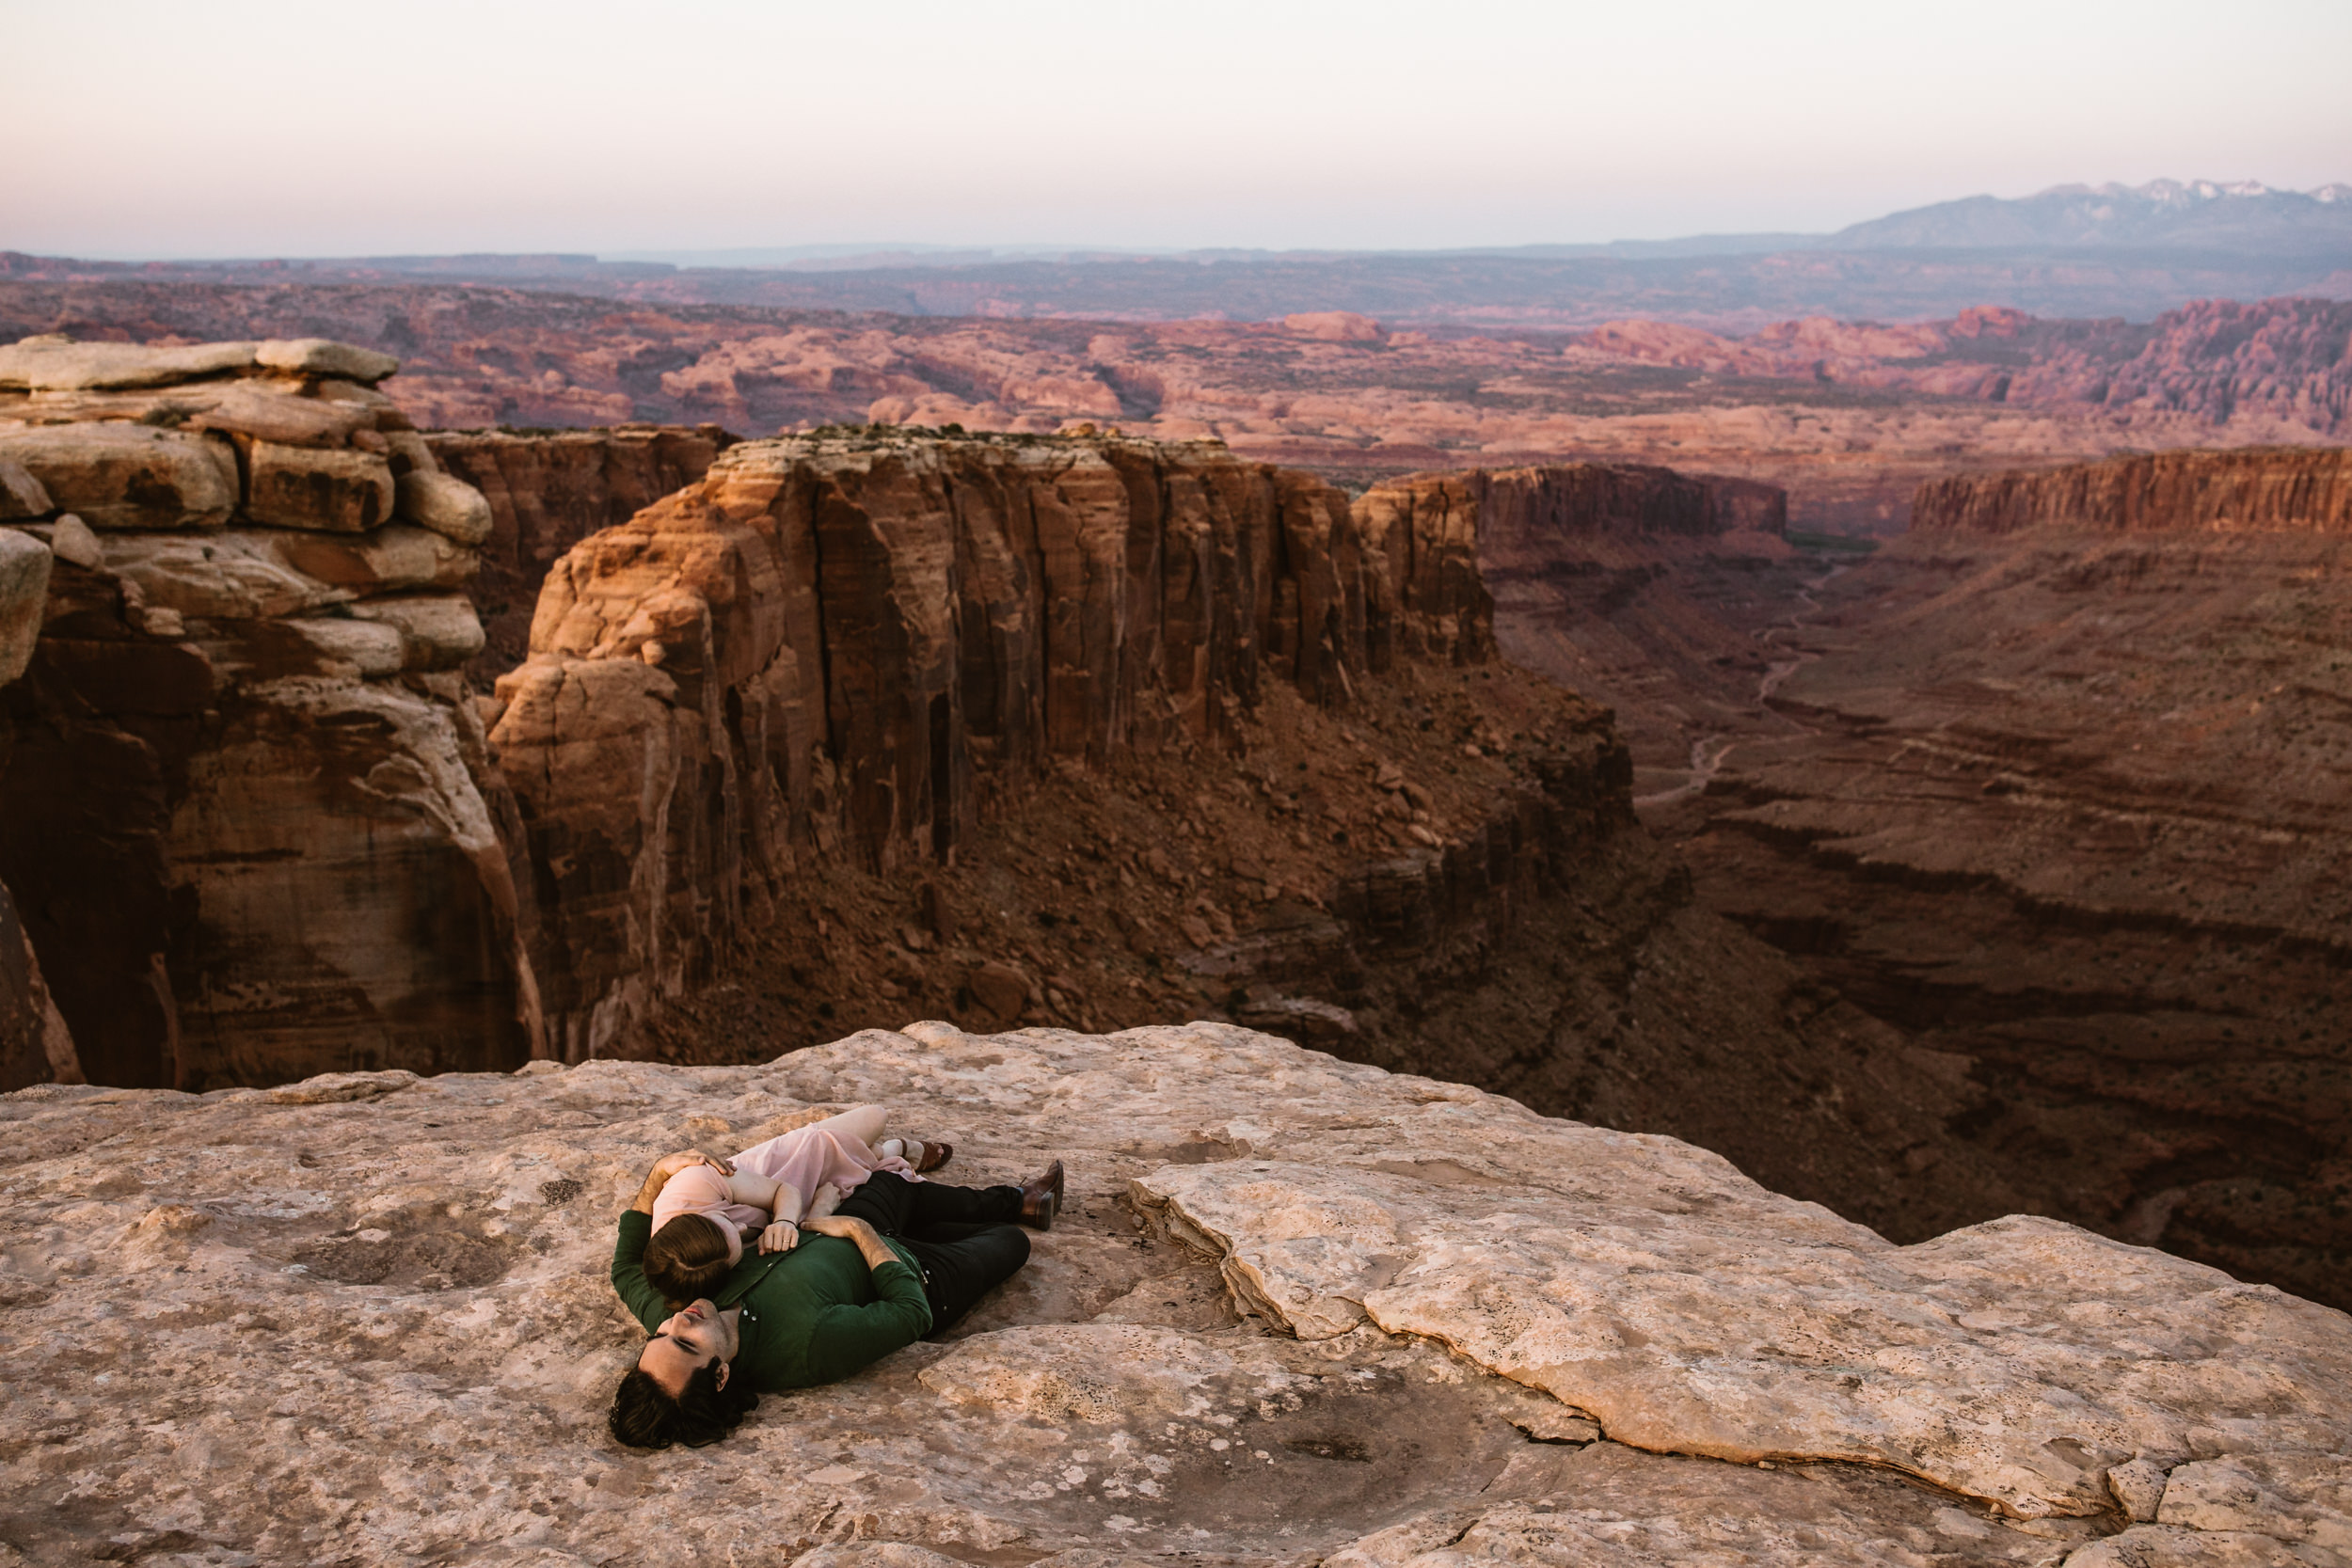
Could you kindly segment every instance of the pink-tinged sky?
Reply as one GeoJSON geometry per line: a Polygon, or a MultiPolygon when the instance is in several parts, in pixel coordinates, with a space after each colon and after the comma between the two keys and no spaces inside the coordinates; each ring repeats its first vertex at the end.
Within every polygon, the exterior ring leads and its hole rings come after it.
{"type": "Polygon", "coordinates": [[[979,0],[807,4],[793,0],[333,3],[329,0],[0,0],[9,131],[0,160],[0,248],[103,257],[668,250],[871,242],[1132,246],[1415,247],[1569,242],[1756,230],[1822,230],[1938,199],[2104,180],[2255,179],[2296,189],[2352,178],[2352,4],[2344,0],[1612,0],[1612,4],[979,0]]]}

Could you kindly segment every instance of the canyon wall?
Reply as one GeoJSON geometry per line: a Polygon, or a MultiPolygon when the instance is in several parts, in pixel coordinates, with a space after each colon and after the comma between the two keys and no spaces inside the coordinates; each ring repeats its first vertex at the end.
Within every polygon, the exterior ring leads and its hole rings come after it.
{"type": "MultiPolygon", "coordinates": [[[[447,474],[389,399],[373,389],[396,362],[368,350],[309,339],[153,348],[34,340],[0,349],[0,469],[10,475],[8,528],[51,561],[24,677],[0,691],[9,738],[0,788],[0,870],[84,1074],[96,1083],[199,1089],[357,1068],[516,1065],[531,1053],[530,984],[516,939],[525,917],[498,830],[508,802],[485,765],[482,726],[460,673],[483,641],[464,588],[491,519],[481,494],[447,474]]],[[[65,1061],[15,1053],[12,1076],[67,1076],[65,1061]]]]}
{"type": "Polygon", "coordinates": [[[544,914],[537,974],[550,977],[547,1014],[565,1056],[595,1055],[711,974],[714,957],[820,854],[882,872],[952,856],[982,813],[1058,762],[1087,765],[1228,742],[1270,679],[1328,705],[1403,657],[1475,662],[1491,654],[1489,610],[1466,533],[1350,513],[1344,495],[1311,477],[1240,461],[1219,448],[1113,440],[936,439],[867,433],[750,443],[724,452],[704,482],[580,544],[548,573],[525,664],[501,679],[494,745],[520,800],[544,914]]]}
{"type": "Polygon", "coordinates": [[[485,630],[485,647],[468,673],[485,688],[526,656],[531,620],[546,573],[558,558],[590,533],[621,523],[666,495],[697,482],[734,437],[718,426],[624,425],[588,430],[447,430],[428,432],[423,439],[443,469],[479,489],[491,508],[491,531],[477,548],[480,564],[467,587],[485,630]]]}
{"type": "Polygon", "coordinates": [[[1981,1101],[1915,1152],[1923,1170],[1999,1165],[1997,1205],[2048,1212],[2339,1304],[2352,1300],[2352,1043],[2339,1021],[2352,927],[2352,492],[2345,452],[2276,450],[2153,456],[1931,486],[1918,500],[1922,527],[1842,574],[1786,626],[1786,677],[1768,690],[1778,720],[1740,737],[1682,849],[1696,867],[1703,900],[1785,948],[1819,978],[1919,1043],[1964,1060],[1981,1101]]]}
{"type": "Polygon", "coordinates": [[[2032,531],[2080,530],[2105,533],[2307,530],[2352,533],[2352,450],[2338,448],[2279,448],[2224,451],[2146,454],[2049,470],[1947,478],[1922,485],[1913,504],[1913,530],[1923,534],[2006,535],[2032,531]]]}

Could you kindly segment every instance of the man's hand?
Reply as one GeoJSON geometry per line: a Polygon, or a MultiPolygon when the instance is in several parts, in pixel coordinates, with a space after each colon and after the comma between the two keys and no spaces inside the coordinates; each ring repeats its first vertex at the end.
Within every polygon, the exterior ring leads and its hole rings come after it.
{"type": "Polygon", "coordinates": [[[789,1251],[799,1243],[799,1228],[789,1221],[773,1223],[764,1227],[760,1235],[757,1251],[762,1254],[789,1251]]]}
{"type": "Polygon", "coordinates": [[[903,1261],[882,1240],[868,1222],[852,1216],[833,1214],[811,1219],[801,1227],[803,1231],[850,1241],[858,1247],[869,1270],[887,1262],[903,1261]]]}
{"type": "Polygon", "coordinates": [[[697,1150],[685,1150],[661,1157],[650,1169],[632,1207],[635,1211],[650,1214],[655,1201],[669,1180],[680,1171],[698,1165],[707,1165],[731,1177],[734,1168],[731,1162],[716,1158],[697,1150]]]}

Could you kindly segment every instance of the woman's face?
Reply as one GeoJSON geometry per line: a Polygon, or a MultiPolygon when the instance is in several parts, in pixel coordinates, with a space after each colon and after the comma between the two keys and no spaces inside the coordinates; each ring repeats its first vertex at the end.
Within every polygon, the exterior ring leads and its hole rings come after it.
{"type": "Polygon", "coordinates": [[[728,1245],[728,1263],[731,1268],[741,1261],[743,1254],[743,1243],[742,1233],[731,1219],[722,1215],[712,1217],[726,1238],[728,1245]]]}

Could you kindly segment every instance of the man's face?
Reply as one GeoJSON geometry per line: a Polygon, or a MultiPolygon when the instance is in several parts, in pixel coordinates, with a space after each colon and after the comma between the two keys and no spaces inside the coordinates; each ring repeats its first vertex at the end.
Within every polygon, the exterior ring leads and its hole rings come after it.
{"type": "MultiPolygon", "coordinates": [[[[638,1365],[675,1397],[681,1392],[693,1370],[707,1364],[714,1354],[730,1363],[739,1349],[739,1333],[736,1325],[707,1299],[697,1299],[662,1323],[641,1354],[638,1365]]],[[[731,1367],[723,1364],[717,1371],[723,1387],[731,1371],[731,1367]]]]}

